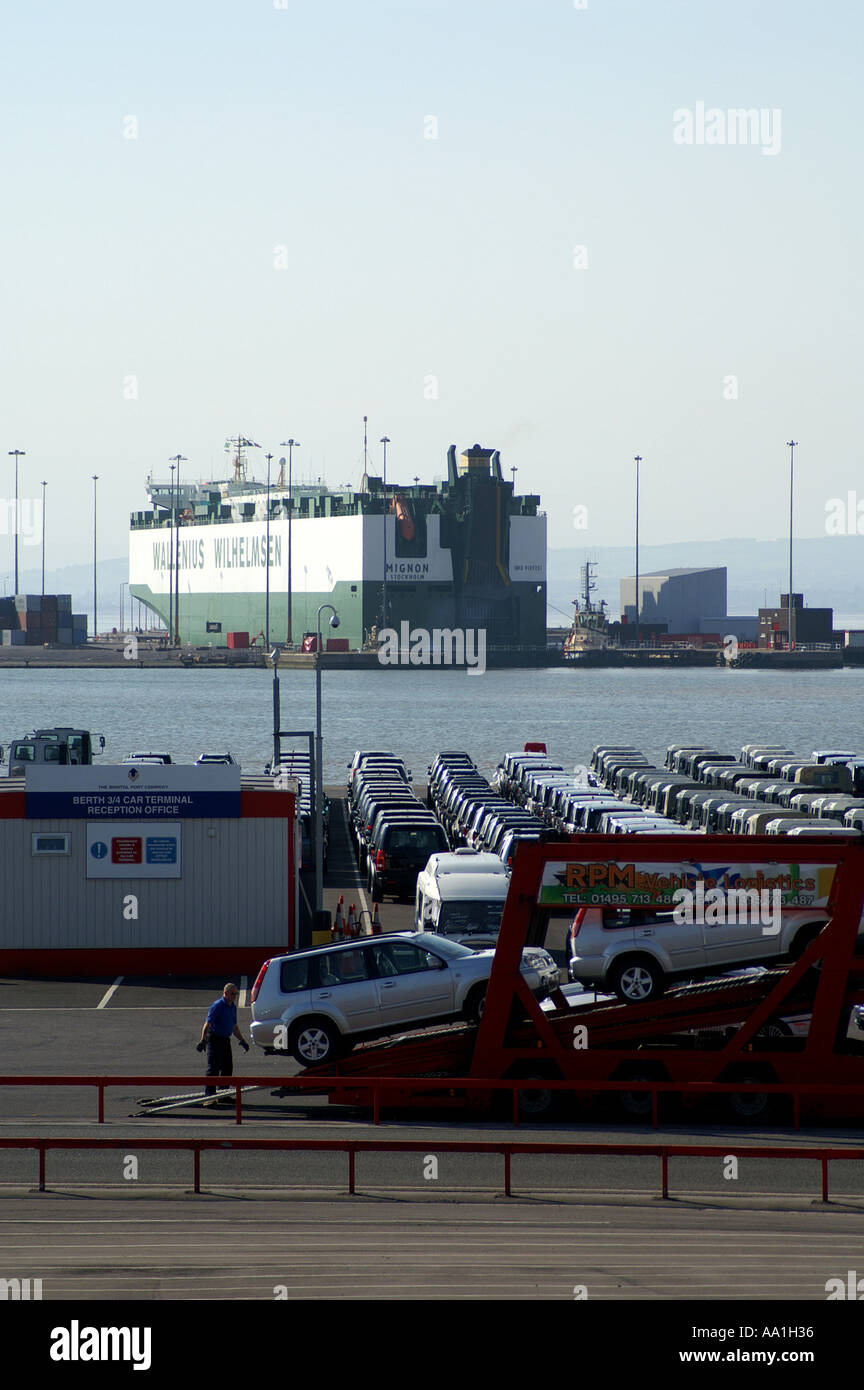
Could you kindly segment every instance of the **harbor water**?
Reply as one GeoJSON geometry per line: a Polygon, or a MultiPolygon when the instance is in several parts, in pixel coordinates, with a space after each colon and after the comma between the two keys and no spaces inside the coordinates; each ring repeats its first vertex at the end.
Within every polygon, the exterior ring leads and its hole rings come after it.
{"type": "MultiPolygon", "coordinates": [[[[550,668],[485,672],[482,676],[454,670],[332,671],[323,674],[324,781],[340,784],[355,748],[391,749],[405,757],[417,781],[425,780],[427,765],[442,748],[469,751],[487,776],[504,753],[539,738],[565,767],[587,763],[595,743],[632,743],[662,765],[668,743],[689,741],[736,754],[744,742],[782,743],[807,755],[817,746],[863,750],[864,668],[809,673],[710,669],[644,670],[550,668]]],[[[231,751],[247,772],[261,772],[272,751],[272,673],[262,670],[52,670],[0,670],[0,740],[4,745],[40,726],[72,725],[106,736],[105,761],[117,762],[132,751],[168,750],[178,762],[193,762],[201,752],[231,751]]],[[[315,729],[315,677],[311,670],[280,673],[283,729],[315,729]]]]}

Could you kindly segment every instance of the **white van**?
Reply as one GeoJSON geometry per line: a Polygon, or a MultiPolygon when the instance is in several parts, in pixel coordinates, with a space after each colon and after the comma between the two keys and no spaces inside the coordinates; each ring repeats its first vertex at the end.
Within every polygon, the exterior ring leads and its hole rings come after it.
{"type": "Polygon", "coordinates": [[[461,849],[454,852],[433,854],[417,880],[414,921],[415,930],[438,934],[478,950],[495,946],[511,875],[506,864],[495,854],[461,849]]]}

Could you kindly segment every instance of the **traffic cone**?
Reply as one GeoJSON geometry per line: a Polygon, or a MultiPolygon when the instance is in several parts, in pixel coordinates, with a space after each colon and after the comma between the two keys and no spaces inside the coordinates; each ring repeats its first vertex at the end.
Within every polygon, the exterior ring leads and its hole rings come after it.
{"type": "Polygon", "coordinates": [[[345,927],[343,916],[343,895],[340,895],[337,906],[336,917],[331,929],[331,935],[334,940],[339,940],[343,939],[345,927]]]}
{"type": "Polygon", "coordinates": [[[382,933],[382,927],[379,914],[379,905],[375,902],[373,905],[373,915],[371,925],[371,934],[376,935],[382,933]]]}
{"type": "Polygon", "coordinates": [[[355,915],[355,904],[350,904],[347,926],[347,935],[350,939],[356,937],[358,933],[357,928],[357,923],[355,915]]]}

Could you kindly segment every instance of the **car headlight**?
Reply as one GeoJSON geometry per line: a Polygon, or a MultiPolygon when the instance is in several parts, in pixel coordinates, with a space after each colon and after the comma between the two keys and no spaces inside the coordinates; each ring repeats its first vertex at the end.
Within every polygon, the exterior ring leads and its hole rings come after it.
{"type": "Polygon", "coordinates": [[[538,970],[543,970],[551,968],[557,968],[553,959],[545,950],[536,950],[523,952],[523,963],[530,968],[538,970]]]}

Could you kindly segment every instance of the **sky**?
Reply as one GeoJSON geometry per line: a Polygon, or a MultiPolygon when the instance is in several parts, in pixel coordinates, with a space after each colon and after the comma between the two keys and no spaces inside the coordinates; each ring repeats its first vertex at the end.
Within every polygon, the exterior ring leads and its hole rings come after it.
{"type": "Polygon", "coordinates": [[[262,446],[254,455],[259,477],[287,437],[300,440],[294,471],[336,485],[361,479],[363,414],[368,415],[372,471],[380,471],[380,436],[389,436],[388,477],[398,482],[442,476],[448,444],[497,446],[520,491],[540,494],[553,547],[629,544],[633,533],[634,455],[640,454],[642,542],[782,536],[788,524],[789,448],[795,438],[796,534],[825,535],[827,507],[864,485],[859,443],[862,189],[858,115],[863,12],[851,4],[769,0],[397,0],[166,0],[22,4],[0,2],[0,423],[0,570],[11,568],[12,449],[22,449],[20,495],[35,508],[46,480],[48,567],[86,560],[92,548],[93,473],[98,474],[99,550],[107,558],[126,554],[129,512],[146,506],[145,476],[167,477],[169,456],[184,455],[184,477],[223,476],[225,439],[242,431],[262,446]],[[756,110],[761,121],[731,143],[738,108],[756,110]]]}

